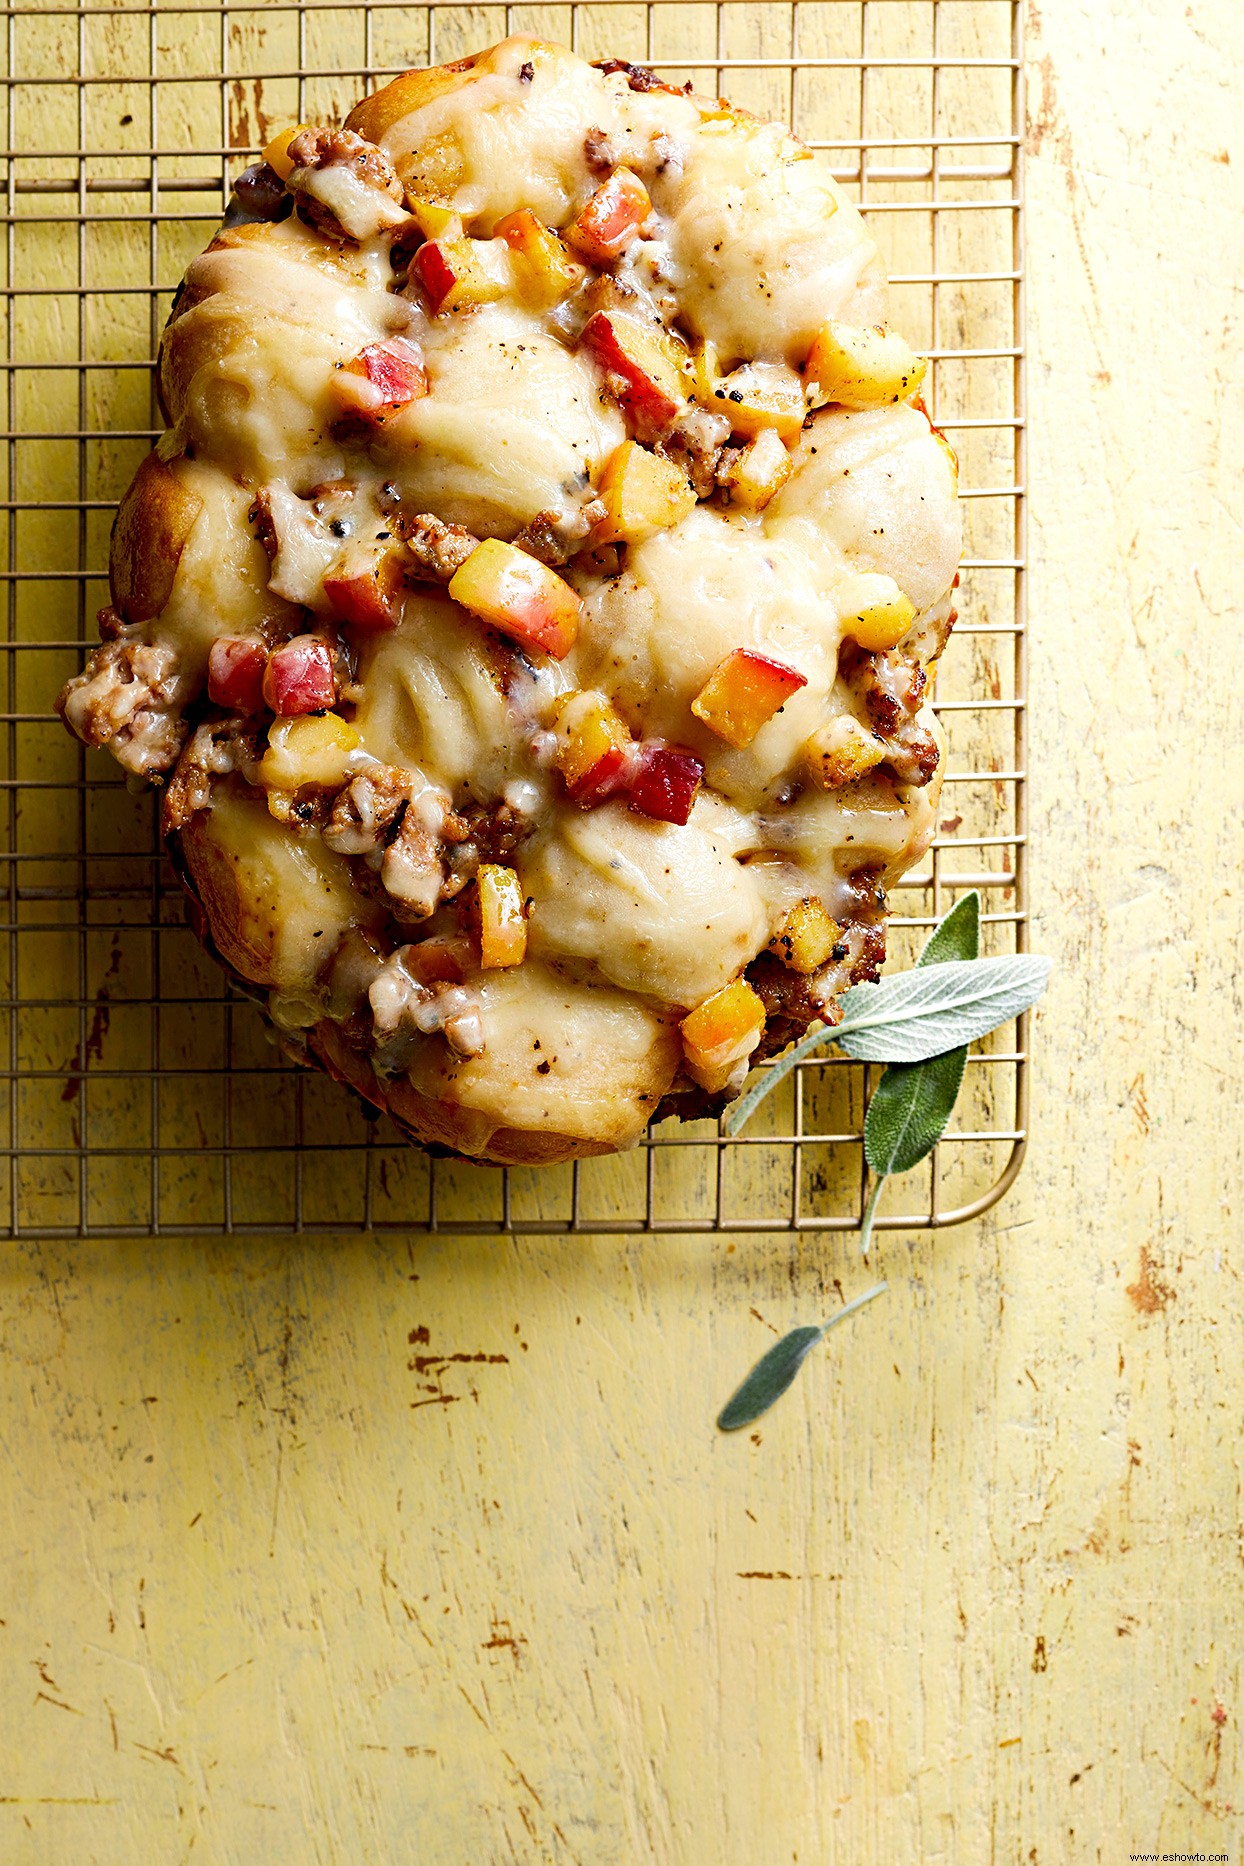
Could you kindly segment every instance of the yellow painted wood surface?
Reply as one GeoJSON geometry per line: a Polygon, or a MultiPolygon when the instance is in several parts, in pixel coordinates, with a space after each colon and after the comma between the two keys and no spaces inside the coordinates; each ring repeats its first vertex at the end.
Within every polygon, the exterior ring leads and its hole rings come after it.
{"type": "Polygon", "coordinates": [[[1033,667],[1033,943],[1060,961],[1036,1034],[1031,1158],[1009,1200],[977,1224],[938,1235],[886,1233],[876,1254],[892,1293],[838,1333],[754,1436],[718,1437],[711,1412],[774,1329],[817,1317],[861,1276],[848,1239],[172,1241],[6,1245],[0,1264],[0,1857],[7,1866],[393,1865],[982,1866],[1124,1861],[1145,1850],[1242,1856],[1241,1666],[1240,869],[1244,860],[1241,679],[1240,72],[1236,5],[1046,0],[1030,11],[1029,258],[1033,667]]]}

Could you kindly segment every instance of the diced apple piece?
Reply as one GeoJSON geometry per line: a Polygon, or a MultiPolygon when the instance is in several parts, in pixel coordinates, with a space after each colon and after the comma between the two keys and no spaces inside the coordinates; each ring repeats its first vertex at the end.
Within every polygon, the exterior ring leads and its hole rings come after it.
{"type": "Polygon", "coordinates": [[[792,463],[787,449],[776,428],[763,429],[744,447],[736,451],[728,466],[725,482],[731,504],[747,511],[757,512],[765,508],[792,473],[792,463]]]}
{"type": "Polygon", "coordinates": [[[276,719],[269,733],[268,744],[259,769],[262,781],[271,788],[292,792],[306,785],[327,790],[339,787],[346,779],[349,757],[361,744],[359,733],[353,726],[334,712],[320,715],[276,719]]]}
{"type": "Polygon", "coordinates": [[[739,750],[750,745],[765,723],[774,716],[789,697],[808,683],[805,676],[792,667],[750,649],[739,648],[722,660],[691,704],[691,709],[715,734],[739,750]]]}
{"type": "Polygon", "coordinates": [[[605,370],[632,429],[640,439],[654,439],[686,406],[690,384],[689,359],[684,345],[661,328],[622,311],[599,311],[584,326],[581,342],[605,370]]]}
{"type": "Polygon", "coordinates": [[[494,233],[506,242],[514,256],[520,295],[535,308],[547,308],[563,300],[585,277],[585,270],[571,256],[564,242],[529,209],[520,209],[497,222],[494,233]]]}
{"type": "Polygon", "coordinates": [[[281,132],[267,144],[262,153],[261,160],[274,170],[283,182],[287,181],[293,170],[294,165],[289,155],[289,146],[307,125],[299,124],[281,132]]]}
{"type": "Polygon", "coordinates": [[[349,546],[323,577],[324,595],[336,614],[347,623],[366,629],[388,629],[395,626],[399,618],[399,606],[403,585],[402,562],[397,552],[380,541],[370,543],[359,541],[349,546]]]}
{"type": "Polygon", "coordinates": [[[639,768],[630,785],[629,806],[632,811],[660,821],[683,826],[688,822],[704,770],[703,762],[693,753],[681,748],[651,743],[641,747],[639,768]]]}
{"type": "Polygon", "coordinates": [[[632,738],[627,726],[603,694],[575,693],[560,708],[557,723],[560,743],[553,760],[573,801],[589,807],[603,801],[623,786],[632,764],[632,738]]]}
{"type": "Polygon", "coordinates": [[[524,960],[527,944],[527,928],[522,890],[517,872],[506,866],[485,863],[480,866],[477,877],[480,929],[480,962],[483,969],[494,969],[519,965],[524,960]]]}
{"type": "Polygon", "coordinates": [[[412,216],[425,240],[460,239],[463,232],[460,214],[452,207],[433,200],[416,198],[408,201],[412,216]]]}
{"type": "Polygon", "coordinates": [[[404,948],[402,954],[402,966],[419,983],[429,985],[440,983],[462,984],[473,957],[469,944],[465,939],[445,936],[431,936],[404,948]]]}
{"type": "Polygon", "coordinates": [[[263,698],[277,716],[294,716],[332,708],[336,699],[336,684],[332,656],[327,644],[321,637],[303,635],[294,638],[269,656],[263,682],[263,698]]]}
{"type": "Polygon", "coordinates": [[[794,440],[800,432],[807,410],[804,384],[796,372],[785,364],[758,362],[743,365],[719,381],[714,391],[711,405],[715,411],[725,415],[736,433],[750,438],[765,430],[775,430],[785,440],[794,440]]]}
{"type": "Polygon", "coordinates": [[[207,682],[209,700],[218,706],[242,714],[250,715],[262,711],[264,706],[263,684],[268,655],[265,643],[257,637],[220,637],[213,642],[209,652],[207,682]]]}
{"type": "Polygon", "coordinates": [[[851,715],[843,714],[813,734],[805,746],[805,758],[812,779],[826,790],[838,789],[858,780],[883,761],[887,755],[886,745],[851,715]]]}
{"type": "Polygon", "coordinates": [[[556,573],[513,545],[491,537],[482,542],[455,573],[448,586],[450,597],[525,648],[542,651],[559,660],[566,655],[576,639],[583,606],[576,592],[556,573]]]}
{"type": "Polygon", "coordinates": [[[651,202],[643,182],[630,170],[618,167],[597,189],[585,207],[566,231],[571,245],[594,266],[609,267],[638,235],[639,229],[651,214],[651,202]]]}
{"type": "Polygon", "coordinates": [[[891,577],[880,573],[861,573],[845,580],[834,593],[841,618],[843,634],[855,640],[861,648],[871,652],[885,651],[897,646],[907,632],[916,614],[915,607],[891,577]]]}
{"type": "Polygon", "coordinates": [[[395,337],[384,341],[368,345],[334,374],[332,385],[338,400],[358,412],[380,422],[394,409],[427,396],[428,382],[422,351],[418,345],[406,338],[395,337]]]}
{"type": "Polygon", "coordinates": [[[788,968],[805,975],[814,972],[828,960],[841,939],[841,928],[833,921],[821,900],[815,897],[805,897],[790,910],[781,928],[768,947],[788,968]]]}
{"type": "Polygon", "coordinates": [[[592,544],[639,542],[679,523],[696,505],[696,495],[684,473],[672,463],[629,439],[616,449],[605,469],[598,491],[608,514],[593,531],[592,544]]]}
{"type": "Polygon", "coordinates": [[[461,238],[425,242],[415,254],[412,267],[426,294],[430,310],[435,314],[474,308],[506,297],[514,289],[510,250],[504,240],[489,241],[461,238]]]}
{"type": "Polygon", "coordinates": [[[712,995],[682,1021],[681,1030],[686,1066],[694,1081],[712,1094],[726,1088],[757,1046],[764,1031],[766,1016],[763,1002],[749,984],[740,978],[712,995]]]}
{"type": "Polygon", "coordinates": [[[805,377],[808,406],[816,408],[832,402],[851,408],[869,408],[902,401],[917,391],[927,370],[927,359],[918,357],[900,335],[884,326],[858,327],[831,320],[817,334],[806,362],[805,377]]]}

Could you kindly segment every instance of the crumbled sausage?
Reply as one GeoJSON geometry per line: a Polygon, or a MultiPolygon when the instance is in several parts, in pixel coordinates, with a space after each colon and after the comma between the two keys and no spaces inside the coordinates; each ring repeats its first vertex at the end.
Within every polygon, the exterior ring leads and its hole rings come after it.
{"type": "Polygon", "coordinates": [[[685,472],[699,499],[708,498],[716,488],[725,450],[724,444],[731,431],[729,421],[724,417],[699,408],[689,408],[676,418],[657,443],[657,451],[685,472]]]}
{"type": "Polygon", "coordinates": [[[344,855],[367,855],[385,846],[411,803],[409,775],[394,767],[375,765],[359,773],[337,794],[324,834],[327,845],[344,855]]]}
{"type": "Polygon", "coordinates": [[[453,813],[445,810],[437,827],[432,824],[424,810],[414,807],[412,774],[393,767],[376,765],[356,774],[335,798],[322,834],[326,844],[340,854],[361,858],[355,873],[360,885],[370,894],[380,890],[398,920],[423,920],[443,901],[454,897],[465,881],[448,869],[445,844],[458,838],[460,825],[453,813]]]}
{"type": "Polygon", "coordinates": [[[462,526],[446,523],[429,512],[408,516],[398,506],[388,514],[392,528],[406,545],[411,561],[410,574],[418,579],[447,583],[478,546],[480,540],[462,526]]]}
{"type": "Polygon", "coordinates": [[[605,131],[598,127],[592,127],[587,132],[584,144],[584,152],[588,167],[598,174],[609,174],[617,165],[617,159],[610,141],[605,131]]]}
{"type": "Polygon", "coordinates": [[[260,729],[238,718],[206,721],[198,726],[178,763],[165,794],[162,813],[162,827],[166,836],[184,827],[194,814],[209,805],[214,781],[234,771],[240,771],[249,783],[258,780],[257,766],[260,758],[260,729]]]}
{"type": "Polygon", "coordinates": [[[620,72],[626,75],[629,88],[634,92],[640,93],[672,88],[664,84],[651,69],[618,59],[611,59],[596,62],[594,67],[607,76],[620,72]]]}
{"type": "Polygon", "coordinates": [[[419,946],[402,946],[377,969],[368,990],[376,1049],[375,1066],[381,1074],[392,1074],[404,1067],[419,1038],[442,1032],[452,1052],[465,1059],[484,1053],[485,1043],[477,999],[465,988],[448,980],[423,982],[412,974],[418,969],[419,946]]]}
{"type": "Polygon", "coordinates": [[[916,659],[895,649],[884,652],[864,652],[852,645],[844,649],[839,667],[846,684],[862,697],[874,732],[886,745],[885,766],[900,783],[921,787],[930,783],[939,763],[939,751],[932,733],[916,719],[927,685],[927,675],[916,659]]]}
{"type": "Polygon", "coordinates": [[[107,746],[123,768],[147,780],[163,775],[174,765],[189,732],[182,714],[190,683],[181,670],[174,649],[144,641],[106,609],[101,616],[101,632],[106,638],[90,655],[85,670],[68,681],[57,698],[56,708],[70,729],[89,747],[107,746]]]}
{"type": "Polygon", "coordinates": [[[561,567],[577,554],[592,531],[606,516],[606,509],[602,501],[594,497],[586,500],[570,515],[551,509],[542,511],[513,539],[516,545],[549,567],[561,567]]]}
{"type": "Polygon", "coordinates": [[[300,216],[329,237],[361,240],[385,227],[394,227],[408,218],[400,206],[404,193],[392,163],[383,151],[352,131],[317,126],[301,129],[289,144],[288,155],[293,167],[285,186],[296,197],[300,216]]]}

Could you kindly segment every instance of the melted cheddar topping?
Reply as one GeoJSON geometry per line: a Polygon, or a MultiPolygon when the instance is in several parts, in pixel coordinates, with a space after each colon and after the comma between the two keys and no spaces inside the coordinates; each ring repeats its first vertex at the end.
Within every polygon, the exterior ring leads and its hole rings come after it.
{"type": "Polygon", "coordinates": [[[677,1035],[685,1017],[753,967],[801,903],[818,902],[841,935],[788,1014],[806,1024],[873,954],[880,895],[925,849],[933,831],[940,741],[923,699],[925,668],[945,640],[961,543],[953,456],[923,413],[916,360],[887,341],[888,378],[866,374],[886,296],[874,241],[823,163],[783,129],[622,68],[596,69],[557,45],[515,37],[461,66],[408,73],[359,105],[342,131],[301,130],[274,171],[253,171],[222,231],[189,269],[161,348],[161,386],[170,421],[149,495],[124,517],[113,591],[119,629],[63,703],[73,727],[149,776],[181,751],[168,808],[223,954],[270,993],[274,1017],[289,1031],[341,1026],[326,1047],[339,1073],[383,1086],[412,1129],[488,1155],[494,1133],[515,1130],[613,1146],[633,1142],[670,1088],[722,1081],[677,1035]],[[527,942],[490,943],[475,877],[482,862],[516,873],[527,942]],[[315,715],[306,640],[346,730],[281,732],[282,755],[263,758],[272,712],[315,715]],[[807,361],[828,326],[856,374],[813,384],[807,361]],[[162,678],[138,704],[116,670],[158,647],[162,678]],[[139,615],[131,591],[151,587],[159,613],[139,615]]]}

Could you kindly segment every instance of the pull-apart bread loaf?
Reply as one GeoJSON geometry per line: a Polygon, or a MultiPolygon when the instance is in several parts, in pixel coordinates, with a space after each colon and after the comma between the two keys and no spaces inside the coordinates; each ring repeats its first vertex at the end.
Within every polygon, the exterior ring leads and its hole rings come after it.
{"type": "Polygon", "coordinates": [[[356,107],[343,128],[300,125],[241,177],[222,230],[187,271],[162,342],[159,382],[169,430],[136,475],[116,521],[101,645],[59,699],[70,729],[164,791],[164,830],[204,937],[233,974],[261,993],[288,1045],[383,1107],[411,1137],[496,1161],[551,1161],[627,1147],[657,1114],[699,1115],[724,1105],[753,1061],[838,1013],[834,995],[881,966],[886,888],[925,850],[933,829],[941,745],[927,702],[929,671],[949,632],[960,545],[955,460],[918,398],[924,365],[885,323],[885,284],[873,240],[820,161],[785,130],[616,62],[592,67],[562,47],[517,37],[460,64],[408,72],[356,107]]]}

